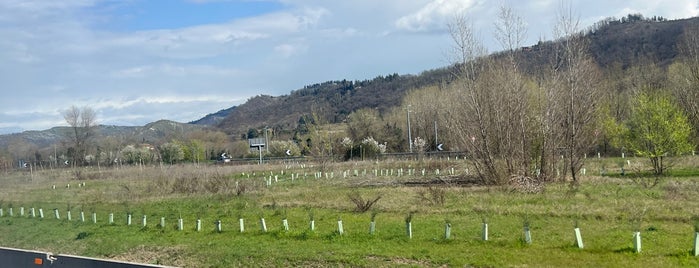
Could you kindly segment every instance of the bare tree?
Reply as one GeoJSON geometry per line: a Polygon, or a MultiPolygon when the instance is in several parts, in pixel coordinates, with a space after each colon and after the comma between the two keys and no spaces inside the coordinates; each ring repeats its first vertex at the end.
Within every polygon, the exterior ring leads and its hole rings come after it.
{"type": "Polygon", "coordinates": [[[510,176],[529,176],[530,171],[531,143],[529,122],[530,116],[529,94],[525,78],[520,71],[517,54],[526,37],[526,25],[523,20],[511,7],[501,6],[498,18],[495,24],[495,38],[500,43],[505,55],[493,66],[497,75],[492,75],[493,82],[491,88],[497,96],[491,103],[494,111],[502,115],[494,121],[496,129],[495,134],[499,134],[499,138],[501,146],[500,150],[510,176]]]}
{"type": "Polygon", "coordinates": [[[92,139],[95,134],[95,128],[97,123],[95,111],[88,107],[83,107],[82,109],[75,106],[72,106],[63,113],[64,118],[72,129],[72,132],[70,138],[72,145],[72,163],[75,165],[82,165],[85,161],[85,157],[87,153],[90,139],[92,139]]]}
{"type": "Polygon", "coordinates": [[[598,130],[597,110],[599,102],[599,93],[597,86],[598,75],[588,51],[587,43],[579,26],[579,20],[573,16],[573,12],[571,7],[561,9],[558,15],[558,23],[554,29],[554,33],[558,40],[553,64],[554,86],[558,88],[557,100],[562,104],[559,112],[562,119],[560,132],[564,135],[558,153],[564,156],[565,162],[563,170],[569,170],[573,182],[577,182],[577,174],[584,162],[584,154],[591,150],[595,144],[595,137],[594,132],[598,130]]]}
{"type": "MultiPolygon", "coordinates": [[[[696,101],[699,99],[699,25],[693,24],[685,29],[683,35],[678,44],[678,48],[680,55],[680,60],[669,67],[669,78],[675,98],[687,115],[690,122],[694,130],[699,130],[699,102],[696,101]]],[[[695,140],[699,140],[699,133],[695,133],[695,140]]]]}
{"type": "Polygon", "coordinates": [[[451,111],[456,110],[461,112],[448,114],[451,130],[458,133],[454,134],[469,154],[482,181],[487,184],[498,184],[504,182],[504,178],[511,176],[529,176],[531,172],[532,129],[531,124],[530,90],[527,86],[527,80],[520,71],[517,57],[526,35],[526,26],[522,19],[510,8],[502,6],[495,27],[495,39],[500,43],[503,52],[487,57],[480,41],[476,39],[471,27],[463,17],[458,17],[448,26],[454,45],[453,55],[457,57],[455,73],[458,79],[458,86],[454,91],[454,96],[445,99],[450,100],[453,106],[446,110],[451,111]]]}
{"type": "Polygon", "coordinates": [[[435,143],[437,128],[444,128],[445,123],[441,117],[449,111],[445,111],[445,101],[448,97],[446,96],[443,88],[435,86],[430,86],[418,90],[414,90],[407,93],[403,100],[403,108],[400,112],[404,119],[408,111],[404,108],[409,107],[412,135],[414,137],[423,137],[428,143],[428,148],[436,149],[435,143]]]}
{"type": "Polygon", "coordinates": [[[488,105],[493,99],[492,93],[481,78],[488,69],[489,62],[486,57],[486,51],[481,41],[477,39],[470,24],[464,16],[458,16],[447,26],[454,44],[452,54],[455,58],[454,74],[457,78],[448,110],[458,110],[458,113],[452,113],[447,119],[448,125],[452,126],[451,132],[456,132],[455,136],[460,145],[464,147],[473,163],[481,182],[487,184],[497,184],[503,176],[497,164],[496,146],[492,143],[494,137],[493,129],[489,127],[493,116],[498,116],[491,110],[492,106],[488,105]]]}

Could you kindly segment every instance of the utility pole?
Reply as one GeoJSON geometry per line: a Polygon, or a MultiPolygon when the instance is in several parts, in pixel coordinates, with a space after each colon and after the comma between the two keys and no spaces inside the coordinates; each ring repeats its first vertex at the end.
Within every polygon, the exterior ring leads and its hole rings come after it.
{"type": "Polygon", "coordinates": [[[268,128],[266,127],[264,128],[265,132],[265,148],[267,153],[269,153],[269,142],[267,132],[268,128]]]}
{"type": "Polygon", "coordinates": [[[410,122],[410,109],[411,105],[408,105],[407,112],[407,119],[408,133],[409,151],[411,153],[413,152],[412,145],[411,129],[410,122]]]}
{"type": "Polygon", "coordinates": [[[439,146],[438,141],[437,122],[435,119],[434,123],[435,137],[435,148],[437,148],[439,146]]]}

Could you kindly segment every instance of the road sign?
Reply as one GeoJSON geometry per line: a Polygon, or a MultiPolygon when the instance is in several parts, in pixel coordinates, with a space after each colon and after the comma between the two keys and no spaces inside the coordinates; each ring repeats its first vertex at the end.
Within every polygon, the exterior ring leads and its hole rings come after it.
{"type": "Polygon", "coordinates": [[[443,147],[442,149],[443,144],[441,142],[439,145],[438,143],[437,150],[439,151],[443,151],[443,147]]]}
{"type": "Polygon", "coordinates": [[[285,152],[287,156],[291,156],[292,154],[291,155],[291,150],[286,150],[286,152],[285,152]]]}
{"type": "Polygon", "coordinates": [[[251,148],[254,147],[265,147],[266,145],[266,139],[264,138],[251,138],[253,139],[248,139],[249,143],[249,145],[251,148]]]}

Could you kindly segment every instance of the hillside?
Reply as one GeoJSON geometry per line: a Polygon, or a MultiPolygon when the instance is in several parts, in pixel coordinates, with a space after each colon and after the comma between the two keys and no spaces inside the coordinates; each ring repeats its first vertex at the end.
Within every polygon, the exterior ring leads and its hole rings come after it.
{"type": "Polygon", "coordinates": [[[208,114],[200,119],[193,121],[189,122],[189,124],[202,125],[211,126],[219,124],[225,118],[237,107],[235,106],[229,108],[220,110],[214,113],[212,113],[208,114]]]}
{"type": "MultiPolygon", "coordinates": [[[[180,123],[167,120],[160,120],[143,126],[123,126],[101,125],[96,127],[97,134],[101,137],[107,137],[118,140],[134,143],[156,143],[161,140],[178,134],[185,134],[204,127],[197,125],[180,123]]],[[[66,142],[70,136],[72,129],[69,127],[55,127],[50,129],[41,131],[27,131],[19,133],[4,135],[0,135],[0,148],[6,148],[12,143],[18,143],[18,141],[25,143],[32,144],[39,148],[45,148],[62,142],[66,142]]]]}
{"type": "Polygon", "coordinates": [[[394,74],[386,76],[380,76],[370,80],[358,81],[330,81],[306,86],[302,89],[296,90],[287,95],[274,97],[262,95],[251,98],[245,103],[239,106],[224,119],[217,126],[235,137],[241,137],[250,128],[261,128],[268,127],[275,128],[277,132],[289,131],[295,128],[301,117],[306,116],[314,116],[326,123],[340,123],[352,112],[361,108],[369,108],[376,109],[382,113],[399,104],[406,92],[410,90],[451,80],[451,75],[446,68],[424,72],[419,75],[402,75],[394,74]]]}
{"type": "MultiPolygon", "coordinates": [[[[309,85],[282,96],[256,96],[234,109],[216,125],[236,138],[243,138],[249,128],[260,129],[267,127],[275,128],[276,132],[293,131],[301,117],[313,115],[328,123],[338,123],[343,121],[349,113],[361,108],[370,108],[385,112],[398,105],[406,92],[416,88],[443,83],[449,83],[453,78],[448,66],[416,75],[402,75],[394,74],[363,81],[331,81],[309,85]]],[[[601,69],[616,67],[625,69],[637,62],[654,62],[660,66],[667,66],[677,55],[676,43],[688,25],[699,24],[699,18],[695,18],[669,21],[657,17],[647,19],[640,15],[630,15],[619,20],[609,19],[598,22],[586,32],[585,36],[588,40],[590,53],[601,69]]],[[[521,66],[529,73],[539,72],[552,57],[553,49],[556,43],[552,41],[542,41],[537,44],[522,48],[518,56],[521,66]]]]}

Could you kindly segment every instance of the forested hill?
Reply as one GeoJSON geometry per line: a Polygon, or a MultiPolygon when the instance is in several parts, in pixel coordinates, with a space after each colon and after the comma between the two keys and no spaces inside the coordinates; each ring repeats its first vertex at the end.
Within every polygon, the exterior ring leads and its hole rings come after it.
{"type": "Polygon", "coordinates": [[[232,107],[225,109],[220,110],[214,113],[207,114],[207,115],[200,119],[193,121],[189,122],[189,124],[214,126],[218,124],[230,114],[236,107],[237,106],[232,106],[232,107]]]}
{"type": "Polygon", "coordinates": [[[293,130],[302,117],[306,117],[326,123],[335,123],[343,121],[349,113],[361,108],[372,108],[383,112],[392,107],[400,104],[402,98],[408,90],[438,83],[451,79],[451,75],[444,69],[428,71],[420,75],[401,75],[395,74],[377,77],[371,80],[359,81],[331,81],[306,86],[287,95],[275,97],[262,95],[253,97],[230,113],[218,126],[230,134],[241,137],[251,128],[257,129],[267,127],[274,128],[278,133],[293,130]]]}
{"type": "MultiPolygon", "coordinates": [[[[244,138],[249,129],[274,128],[277,133],[292,132],[302,117],[315,117],[326,123],[341,123],[349,113],[361,108],[371,108],[384,112],[400,104],[405,93],[412,89],[449,82],[453,79],[449,67],[427,71],[417,75],[402,75],[394,74],[364,81],[331,81],[309,85],[282,96],[256,96],[231,111],[216,125],[235,137],[244,138]]],[[[585,33],[589,43],[590,53],[603,71],[609,68],[618,68],[625,69],[639,62],[653,62],[661,66],[669,64],[678,54],[676,44],[687,26],[691,24],[699,24],[699,18],[668,21],[659,17],[645,18],[640,15],[630,15],[621,19],[608,19],[598,22],[585,33]]],[[[543,69],[553,50],[554,41],[542,41],[537,44],[522,48],[519,52],[522,66],[532,72],[543,69]]]]}

